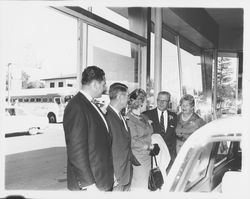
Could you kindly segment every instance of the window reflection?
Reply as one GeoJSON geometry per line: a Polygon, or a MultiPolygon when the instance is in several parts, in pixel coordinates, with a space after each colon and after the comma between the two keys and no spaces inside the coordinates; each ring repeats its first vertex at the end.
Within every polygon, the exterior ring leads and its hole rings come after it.
{"type": "Polygon", "coordinates": [[[134,48],[135,44],[132,43],[120,38],[108,33],[96,28],[89,26],[88,31],[88,65],[96,65],[100,67],[105,71],[107,83],[108,88],[112,83],[117,81],[125,83],[129,87],[129,91],[131,91],[138,87],[139,87],[138,75],[138,55],[139,47],[134,48]],[[132,46],[133,48],[133,54],[132,51],[132,46]]]}

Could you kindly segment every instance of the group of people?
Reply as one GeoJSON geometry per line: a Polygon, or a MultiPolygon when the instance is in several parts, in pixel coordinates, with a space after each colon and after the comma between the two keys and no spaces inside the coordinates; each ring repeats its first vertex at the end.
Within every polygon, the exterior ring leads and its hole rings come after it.
{"type": "Polygon", "coordinates": [[[97,190],[106,191],[121,191],[148,190],[148,178],[151,165],[151,156],[155,155],[158,159],[161,170],[165,181],[168,172],[180,148],[187,138],[197,129],[206,123],[194,112],[195,101],[192,95],[184,95],[180,101],[181,113],[177,114],[168,110],[171,94],[165,91],[159,92],[157,98],[157,107],[151,110],[147,110],[147,97],[146,92],[142,89],[136,89],[130,93],[126,85],[118,82],[111,85],[109,89],[109,93],[110,103],[107,108],[105,114],[94,102],[95,98],[99,98],[106,89],[106,82],[104,70],[96,66],[89,66],[82,72],[82,88],[69,102],[65,109],[63,121],[67,151],[67,185],[69,190],[82,190],[93,191],[97,190]],[[127,109],[125,116],[124,109],[127,109]]]}

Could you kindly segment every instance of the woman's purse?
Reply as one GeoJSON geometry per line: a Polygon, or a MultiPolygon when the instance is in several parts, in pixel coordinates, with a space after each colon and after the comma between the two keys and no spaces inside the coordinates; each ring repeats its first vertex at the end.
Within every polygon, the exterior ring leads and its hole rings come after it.
{"type": "Polygon", "coordinates": [[[155,156],[151,156],[151,169],[149,173],[148,184],[148,189],[152,191],[156,191],[157,189],[161,189],[162,186],[164,182],[162,174],[157,164],[157,161],[155,156]],[[153,157],[155,162],[156,167],[154,169],[153,166],[153,157]]]}

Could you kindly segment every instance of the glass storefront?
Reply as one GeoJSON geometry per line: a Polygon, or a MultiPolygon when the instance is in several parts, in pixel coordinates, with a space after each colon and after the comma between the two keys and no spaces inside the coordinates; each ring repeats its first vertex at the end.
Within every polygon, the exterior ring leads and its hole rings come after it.
{"type": "MultiPolygon", "coordinates": [[[[140,86],[137,78],[138,74],[138,60],[138,56],[132,56],[131,42],[125,40],[108,33],[96,28],[89,26],[88,29],[88,65],[96,65],[102,68],[106,74],[107,84],[108,88],[112,83],[117,82],[121,82],[127,85],[130,91],[140,86]]],[[[136,53],[138,54],[138,50],[136,53]]]]}

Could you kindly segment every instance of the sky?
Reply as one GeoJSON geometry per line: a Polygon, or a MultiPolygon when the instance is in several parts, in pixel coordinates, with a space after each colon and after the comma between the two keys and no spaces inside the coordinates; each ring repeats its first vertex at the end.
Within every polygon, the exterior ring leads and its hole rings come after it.
{"type": "MultiPolygon", "coordinates": [[[[74,73],[76,72],[77,50],[77,23],[76,19],[48,7],[42,6],[15,6],[11,5],[2,10],[1,16],[3,19],[0,24],[0,37],[2,38],[1,47],[3,51],[1,60],[3,65],[6,66],[11,62],[11,71],[13,78],[20,76],[21,69],[30,75],[30,80],[36,80],[48,77],[74,73]]],[[[130,56],[130,43],[97,29],[93,28],[89,28],[89,47],[88,52],[90,60],[92,59],[91,54],[92,47],[95,46],[126,56],[130,56]]],[[[98,7],[94,7],[92,11],[105,17],[128,29],[128,21],[107,9],[98,7]]],[[[201,80],[200,69],[197,67],[191,67],[183,66],[183,72],[192,70],[191,74],[197,74],[194,76],[199,77],[199,84],[197,84],[197,78],[195,79],[190,75],[183,75],[184,81],[189,86],[194,87],[198,90],[201,90],[201,80]]],[[[165,66],[171,57],[177,60],[177,51],[163,44],[163,53],[168,53],[163,58],[163,65],[165,66]]],[[[171,71],[174,67],[163,67],[163,74],[178,73],[178,71],[171,71]]],[[[197,61],[191,56],[185,56],[185,60],[195,65],[197,61]]],[[[163,85],[168,85],[167,78],[163,77],[163,85]]],[[[178,90],[178,84],[177,87],[173,90],[178,90]]],[[[177,65],[176,62],[171,64],[177,65]]],[[[179,82],[177,80],[173,82],[179,82]]],[[[153,76],[153,71],[151,75],[153,76]]]]}
{"type": "MultiPolygon", "coordinates": [[[[76,73],[77,51],[77,20],[70,16],[64,14],[51,8],[43,6],[15,6],[11,5],[5,7],[1,14],[2,20],[0,26],[1,32],[0,36],[3,42],[0,47],[3,49],[2,59],[3,57],[2,63],[5,67],[11,62],[11,72],[13,76],[19,76],[21,69],[30,75],[30,80],[36,80],[42,78],[54,76],[58,76],[61,74],[69,74],[76,73]]],[[[130,56],[130,43],[97,29],[93,28],[89,28],[89,56],[91,55],[90,50],[95,46],[126,56],[130,56]]],[[[94,7],[92,11],[95,13],[100,14],[107,19],[111,19],[116,23],[128,29],[128,20],[104,7],[94,7]]],[[[91,64],[90,60],[88,64],[91,64]]]]}
{"type": "Polygon", "coordinates": [[[72,18],[50,8],[41,6],[23,6],[20,10],[20,6],[12,6],[10,7],[6,6],[1,15],[3,19],[0,25],[2,41],[1,47],[3,51],[2,58],[2,64],[6,65],[11,62],[12,66],[13,74],[18,73],[17,71],[23,70],[30,74],[32,79],[38,79],[45,76],[52,76],[58,74],[67,74],[76,72],[77,28],[77,23],[76,19],[72,18]]]}

